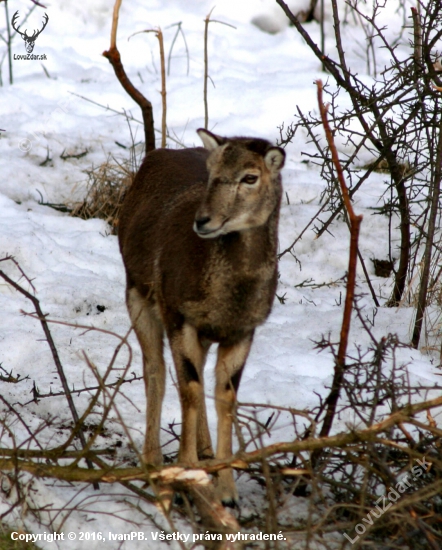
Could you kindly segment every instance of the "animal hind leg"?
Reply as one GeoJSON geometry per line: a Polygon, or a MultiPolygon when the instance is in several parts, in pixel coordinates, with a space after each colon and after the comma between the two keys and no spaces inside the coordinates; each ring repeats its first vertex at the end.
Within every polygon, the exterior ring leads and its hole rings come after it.
{"type": "Polygon", "coordinates": [[[179,461],[188,464],[196,464],[200,454],[200,457],[213,455],[205,408],[203,370],[208,348],[208,346],[201,343],[196,329],[185,322],[181,328],[173,330],[169,335],[170,345],[176,369],[182,414],[182,427],[179,457],[179,461]]]}
{"type": "MultiPolygon", "coordinates": [[[[243,339],[232,345],[219,344],[216,368],[215,400],[218,418],[217,443],[216,458],[223,460],[229,458],[232,454],[232,427],[235,401],[243,369],[253,341],[253,331],[243,339]]],[[[225,505],[232,506],[237,502],[238,496],[231,468],[219,471],[217,486],[217,495],[225,505]]]]}
{"type": "MultiPolygon", "coordinates": [[[[200,377],[203,388],[203,398],[199,406],[197,426],[197,453],[200,460],[208,459],[214,457],[209,428],[208,427],[206,404],[204,396],[204,369],[202,368],[200,377]]],[[[203,366],[210,346],[210,342],[205,340],[200,341],[204,355],[203,366]]]]}
{"type": "Polygon", "coordinates": [[[145,443],[143,449],[143,461],[149,464],[158,465],[162,464],[163,460],[160,443],[161,409],[165,391],[165,365],[163,355],[163,335],[164,331],[162,323],[156,311],[155,306],[142,297],[135,287],[128,288],[126,298],[130,318],[142,350],[145,388],[147,398],[145,443]]]}

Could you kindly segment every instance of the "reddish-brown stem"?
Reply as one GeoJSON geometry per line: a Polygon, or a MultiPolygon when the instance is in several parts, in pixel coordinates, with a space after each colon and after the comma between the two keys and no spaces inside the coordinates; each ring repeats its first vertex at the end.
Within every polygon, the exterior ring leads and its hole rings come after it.
{"type": "Polygon", "coordinates": [[[356,215],[353,209],[346,184],[342,167],[340,163],[332,132],[327,117],[327,107],[324,105],[322,95],[323,88],[321,79],[316,82],[317,87],[318,103],[322,121],[326,137],[330,150],[333,163],[335,167],[342,194],[344,204],[347,211],[350,222],[350,246],[346,293],[338,353],[336,359],[334,376],[330,392],[325,403],[326,408],[326,412],[320,435],[321,437],[328,436],[332,425],[340,392],[343,377],[345,369],[345,360],[347,349],[351,320],[351,314],[353,305],[355,288],[358,247],[358,241],[360,226],[362,219],[362,215],[356,215]]]}
{"type": "Polygon", "coordinates": [[[145,149],[146,153],[155,149],[154,121],[152,105],[138,89],[137,90],[128,77],[122,64],[120,54],[116,45],[116,38],[118,23],[118,17],[121,0],[116,0],[114,7],[113,20],[111,34],[111,42],[109,50],[105,51],[102,55],[108,59],[112,66],[116,76],[120,83],[128,94],[141,108],[143,119],[145,135],[145,149]]]}

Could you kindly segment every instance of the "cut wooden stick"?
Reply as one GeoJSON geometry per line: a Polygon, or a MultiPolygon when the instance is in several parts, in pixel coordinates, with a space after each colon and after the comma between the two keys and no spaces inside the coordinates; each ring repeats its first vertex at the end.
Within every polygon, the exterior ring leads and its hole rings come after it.
{"type": "Polygon", "coordinates": [[[101,54],[109,60],[120,83],[128,94],[141,108],[143,119],[145,135],[145,147],[146,153],[155,149],[155,143],[154,124],[152,104],[145,97],[131,82],[126,73],[122,64],[120,54],[116,45],[119,11],[122,0],[116,0],[114,6],[110,45],[110,49],[101,54]]]}
{"type": "Polygon", "coordinates": [[[161,79],[162,85],[161,89],[162,105],[162,123],[161,127],[162,133],[162,138],[161,147],[164,148],[166,147],[166,137],[167,133],[166,124],[167,109],[166,90],[166,75],[165,60],[164,47],[163,34],[160,28],[157,29],[156,36],[159,42],[160,53],[161,67],[161,79]]]}

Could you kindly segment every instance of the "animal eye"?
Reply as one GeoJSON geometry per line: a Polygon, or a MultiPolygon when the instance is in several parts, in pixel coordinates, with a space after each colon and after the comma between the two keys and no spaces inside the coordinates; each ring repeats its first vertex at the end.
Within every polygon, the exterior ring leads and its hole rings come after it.
{"type": "Polygon", "coordinates": [[[258,181],[258,177],[257,175],[247,174],[241,179],[241,183],[252,184],[256,183],[257,179],[258,181]]]}

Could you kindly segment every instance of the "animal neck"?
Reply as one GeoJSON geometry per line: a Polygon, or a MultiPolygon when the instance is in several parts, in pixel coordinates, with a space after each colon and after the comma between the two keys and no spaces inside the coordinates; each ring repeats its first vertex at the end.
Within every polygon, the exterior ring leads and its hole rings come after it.
{"type": "Polygon", "coordinates": [[[277,232],[279,213],[279,209],[275,209],[266,223],[258,227],[248,229],[243,231],[230,233],[221,237],[219,243],[225,257],[229,259],[234,266],[236,270],[244,269],[246,271],[258,269],[264,265],[276,264],[276,256],[278,241],[277,236],[277,232]]]}

